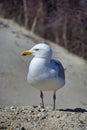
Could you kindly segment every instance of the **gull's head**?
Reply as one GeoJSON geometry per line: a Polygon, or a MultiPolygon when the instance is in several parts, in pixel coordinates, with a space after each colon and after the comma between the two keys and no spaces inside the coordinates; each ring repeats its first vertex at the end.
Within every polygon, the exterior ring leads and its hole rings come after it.
{"type": "Polygon", "coordinates": [[[35,57],[46,58],[51,58],[52,56],[52,51],[51,47],[47,44],[44,43],[40,43],[36,45],[29,50],[26,50],[21,53],[22,56],[30,55],[34,55],[35,57]]]}

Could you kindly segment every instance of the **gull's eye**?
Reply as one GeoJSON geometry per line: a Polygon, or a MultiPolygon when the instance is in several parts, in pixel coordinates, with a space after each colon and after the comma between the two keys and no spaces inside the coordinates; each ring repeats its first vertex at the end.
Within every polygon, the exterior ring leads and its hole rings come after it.
{"type": "Polygon", "coordinates": [[[40,49],[37,48],[33,50],[37,51],[40,49]]]}

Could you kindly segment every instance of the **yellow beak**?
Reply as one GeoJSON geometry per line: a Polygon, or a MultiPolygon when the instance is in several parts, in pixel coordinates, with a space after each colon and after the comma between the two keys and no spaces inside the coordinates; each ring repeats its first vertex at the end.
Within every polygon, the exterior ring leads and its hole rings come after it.
{"type": "Polygon", "coordinates": [[[21,53],[22,56],[31,55],[33,53],[28,50],[26,50],[21,53]]]}

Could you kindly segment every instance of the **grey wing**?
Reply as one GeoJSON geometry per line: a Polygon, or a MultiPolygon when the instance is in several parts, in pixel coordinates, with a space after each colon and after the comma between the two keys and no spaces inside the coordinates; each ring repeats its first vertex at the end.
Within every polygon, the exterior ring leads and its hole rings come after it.
{"type": "Polygon", "coordinates": [[[60,70],[58,72],[58,77],[59,77],[65,80],[65,73],[64,68],[61,62],[57,60],[52,59],[51,62],[51,66],[54,70],[55,69],[54,66],[56,66],[56,69],[60,70]]]}

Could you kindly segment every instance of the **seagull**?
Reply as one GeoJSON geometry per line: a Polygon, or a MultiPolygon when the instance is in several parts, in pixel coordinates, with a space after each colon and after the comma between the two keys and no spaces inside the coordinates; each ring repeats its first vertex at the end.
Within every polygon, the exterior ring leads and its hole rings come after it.
{"type": "Polygon", "coordinates": [[[36,88],[40,90],[40,97],[42,101],[42,106],[44,107],[43,95],[43,91],[53,91],[53,110],[55,110],[56,93],[56,92],[58,89],[63,87],[65,83],[65,74],[64,69],[62,63],[58,60],[52,59],[52,50],[51,46],[45,43],[40,43],[38,44],[37,44],[29,50],[26,50],[21,53],[22,56],[32,55],[34,56],[29,65],[29,68],[27,76],[27,80],[29,84],[36,88]]]}

